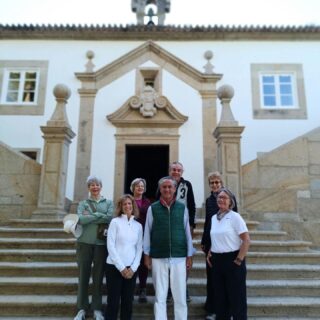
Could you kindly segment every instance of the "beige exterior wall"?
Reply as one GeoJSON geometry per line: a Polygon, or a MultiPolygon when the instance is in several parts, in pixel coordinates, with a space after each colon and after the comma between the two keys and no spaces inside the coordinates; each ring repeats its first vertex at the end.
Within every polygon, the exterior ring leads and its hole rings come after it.
{"type": "Polygon", "coordinates": [[[23,218],[30,218],[33,211],[37,206],[41,169],[41,165],[35,161],[20,153],[15,151],[8,146],[0,142],[0,220],[23,218]]]}
{"type": "Polygon", "coordinates": [[[320,127],[268,153],[260,154],[257,159],[242,167],[244,200],[244,205],[251,218],[262,222],[262,226],[266,225],[275,229],[282,228],[289,232],[292,238],[313,241],[314,245],[320,247],[319,231],[320,225],[320,159],[320,127]]]}

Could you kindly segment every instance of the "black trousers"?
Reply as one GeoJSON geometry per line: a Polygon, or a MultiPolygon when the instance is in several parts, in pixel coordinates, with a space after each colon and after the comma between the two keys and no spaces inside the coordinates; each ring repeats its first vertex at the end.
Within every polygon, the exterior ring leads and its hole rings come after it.
{"type": "Polygon", "coordinates": [[[217,254],[218,253],[213,253],[211,258],[212,266],[212,281],[214,285],[214,300],[216,316],[216,320],[229,320],[231,315],[234,320],[247,320],[247,308],[246,285],[246,265],[244,260],[240,267],[233,262],[238,255],[238,251],[234,252],[217,254]]]}
{"type": "Polygon", "coordinates": [[[207,294],[205,304],[205,310],[206,310],[208,314],[213,314],[215,313],[214,302],[214,284],[212,280],[212,271],[210,266],[209,266],[207,260],[206,263],[206,274],[207,278],[206,287],[206,292],[207,294]]]}
{"type": "Polygon", "coordinates": [[[125,279],[114,265],[108,263],[106,267],[107,279],[107,305],[105,315],[105,320],[117,320],[120,302],[121,300],[120,315],[120,320],[131,320],[132,316],[132,309],[133,299],[136,282],[137,273],[136,271],[131,279],[125,279]]]}

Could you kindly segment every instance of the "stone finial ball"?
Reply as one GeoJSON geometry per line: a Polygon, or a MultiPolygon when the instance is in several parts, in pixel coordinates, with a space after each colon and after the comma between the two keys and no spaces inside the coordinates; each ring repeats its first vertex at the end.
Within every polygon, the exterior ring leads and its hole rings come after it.
{"type": "Polygon", "coordinates": [[[204,54],[204,58],[208,60],[212,59],[213,57],[213,52],[211,50],[207,50],[204,54]]]}
{"type": "Polygon", "coordinates": [[[86,54],[86,57],[91,60],[92,59],[94,58],[94,52],[92,50],[88,50],[86,54]]]}
{"type": "Polygon", "coordinates": [[[62,84],[57,84],[54,88],[53,92],[54,96],[58,99],[67,99],[71,96],[71,92],[69,88],[66,85],[62,84]]]}
{"type": "Polygon", "coordinates": [[[220,99],[232,99],[234,95],[234,90],[232,86],[228,85],[224,85],[220,87],[217,92],[219,100],[220,99]]]}

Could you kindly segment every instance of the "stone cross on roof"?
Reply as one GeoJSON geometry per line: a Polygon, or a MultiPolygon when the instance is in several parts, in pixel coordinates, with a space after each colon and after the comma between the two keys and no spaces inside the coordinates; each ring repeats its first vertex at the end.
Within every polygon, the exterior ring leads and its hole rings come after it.
{"type": "Polygon", "coordinates": [[[164,25],[165,15],[170,12],[170,0],[132,0],[131,5],[132,11],[136,13],[137,20],[137,24],[139,25],[143,25],[144,23],[144,17],[148,15],[151,19],[150,12],[146,12],[146,7],[151,4],[155,5],[157,9],[157,11],[152,15],[158,17],[158,25],[164,25]]]}

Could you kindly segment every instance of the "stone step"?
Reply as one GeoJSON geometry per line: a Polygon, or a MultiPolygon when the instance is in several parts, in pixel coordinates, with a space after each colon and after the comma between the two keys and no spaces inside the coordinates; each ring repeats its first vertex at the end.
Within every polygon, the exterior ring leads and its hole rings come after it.
{"type": "Polygon", "coordinates": [[[254,280],[269,279],[267,280],[284,279],[319,279],[320,266],[316,265],[296,265],[298,264],[290,265],[272,265],[266,264],[268,265],[248,265],[247,270],[248,274],[247,279],[254,280]]]}
{"type": "Polygon", "coordinates": [[[72,234],[68,234],[62,230],[62,225],[61,223],[61,228],[22,228],[4,227],[0,227],[0,238],[29,238],[36,239],[40,238],[45,239],[70,238],[73,238],[72,234]]]}
{"type": "MultiPolygon", "coordinates": [[[[48,295],[12,296],[8,295],[6,296],[0,296],[0,308],[2,311],[2,315],[21,316],[29,315],[38,316],[64,316],[68,315],[71,317],[75,315],[76,311],[76,296],[62,296],[48,295]]],[[[133,304],[134,304],[133,309],[134,314],[133,316],[133,320],[144,319],[151,319],[153,315],[153,311],[154,297],[148,297],[149,303],[141,304],[137,302],[137,297],[135,297],[133,304]]],[[[204,302],[203,298],[200,305],[198,301],[195,303],[189,303],[188,313],[188,319],[192,319],[199,320],[205,318],[202,301],[204,302]]],[[[169,319],[172,319],[173,311],[173,304],[168,304],[168,311],[169,319]]],[[[106,299],[104,296],[104,303],[106,299]]]]}
{"type": "MultiPolygon", "coordinates": [[[[269,279],[267,280],[288,279],[319,279],[320,269],[320,265],[313,265],[303,264],[299,265],[295,264],[260,264],[262,265],[254,264],[247,264],[247,279],[250,280],[269,279]]],[[[190,277],[197,278],[205,278],[205,265],[201,263],[194,263],[192,269],[190,273],[190,277]]]]}
{"type": "Polygon", "coordinates": [[[278,317],[319,317],[320,313],[320,297],[279,297],[276,296],[272,297],[264,297],[248,298],[248,304],[250,316],[255,317],[259,316],[278,317]]]}
{"type": "MultiPolygon", "coordinates": [[[[49,293],[52,295],[76,295],[78,284],[78,277],[18,277],[0,277],[0,292],[4,292],[8,295],[18,295],[22,292],[26,295],[45,295],[49,293]]],[[[296,296],[317,296],[320,291],[320,279],[304,279],[302,280],[247,280],[247,293],[248,297],[270,296],[285,296],[289,297],[296,296]]],[[[197,279],[189,278],[188,281],[188,289],[191,297],[206,295],[206,278],[197,279]]],[[[148,295],[154,295],[154,290],[151,277],[149,277],[147,281],[147,291],[148,295]]],[[[106,287],[104,284],[103,291],[105,295],[107,294],[106,287]]],[[[138,280],[137,282],[137,290],[138,288],[138,280]]]]}
{"type": "MultiPolygon", "coordinates": [[[[251,230],[250,232],[250,236],[251,240],[269,240],[278,241],[285,240],[287,236],[287,232],[283,231],[273,231],[255,230],[251,230]]],[[[201,240],[203,232],[203,230],[196,229],[195,231],[194,229],[194,239],[197,240],[201,240]]]]}
{"type": "MultiPolygon", "coordinates": [[[[270,241],[251,240],[250,245],[249,251],[257,252],[261,251],[268,252],[281,252],[300,251],[298,252],[306,251],[310,250],[311,242],[295,240],[285,241],[274,241],[268,240],[270,241]]],[[[202,249],[201,248],[201,241],[199,240],[193,240],[194,247],[198,250],[202,249]]]]}
{"type": "MultiPolygon", "coordinates": [[[[75,248],[76,238],[49,239],[51,238],[40,239],[28,238],[0,238],[0,249],[71,249],[75,248]]],[[[311,242],[290,240],[291,241],[268,241],[252,240],[251,242],[249,251],[282,252],[298,251],[302,252],[303,251],[310,250],[311,242]]],[[[201,250],[201,240],[193,240],[193,245],[197,250],[201,250]]]]}
{"type": "MultiPolygon", "coordinates": [[[[36,219],[10,219],[10,220],[6,222],[6,226],[14,227],[18,228],[20,227],[25,228],[62,228],[63,224],[62,219],[60,220],[37,219],[36,219]]],[[[249,230],[254,230],[259,226],[260,222],[253,220],[247,220],[246,223],[249,230]]],[[[203,230],[204,223],[205,219],[199,218],[201,219],[196,219],[196,223],[198,231],[199,230],[203,230]]],[[[4,226],[3,222],[1,226],[4,226]]]]}
{"type": "Polygon", "coordinates": [[[6,222],[6,225],[11,227],[22,228],[62,228],[63,224],[62,219],[60,220],[39,219],[38,219],[10,219],[10,220],[6,222]]]}
{"type": "MultiPolygon", "coordinates": [[[[26,277],[77,277],[78,273],[76,262],[14,262],[16,263],[8,262],[0,262],[0,274],[4,277],[18,277],[22,274],[26,277]]],[[[248,274],[247,279],[252,280],[267,279],[271,280],[280,279],[318,279],[320,272],[320,265],[287,265],[281,264],[252,265],[248,264],[247,267],[248,274]]],[[[190,278],[201,279],[206,278],[205,263],[194,263],[190,274],[190,278]]]]}
{"type": "Polygon", "coordinates": [[[303,264],[320,265],[320,251],[311,251],[306,252],[254,252],[250,251],[247,255],[247,260],[249,264],[297,264],[301,265],[303,264]]]}
{"type": "Polygon", "coordinates": [[[286,240],[287,234],[287,232],[283,231],[271,231],[257,230],[254,230],[250,231],[250,239],[253,240],[258,241],[256,240],[265,241],[282,241],[286,240]]]}
{"type": "MultiPolygon", "coordinates": [[[[15,249],[0,249],[0,261],[5,262],[48,262],[50,261],[55,262],[59,261],[60,262],[76,262],[76,249],[15,249]]],[[[194,262],[199,262],[205,263],[205,254],[201,251],[197,251],[192,258],[194,262]]]]}
{"type": "MultiPolygon", "coordinates": [[[[63,232],[62,223],[60,228],[40,228],[18,227],[0,227],[0,238],[29,238],[36,239],[40,238],[45,239],[69,238],[73,238],[72,234],[68,234],[65,232],[63,232]]],[[[287,233],[283,231],[271,231],[255,230],[250,231],[250,236],[252,240],[271,240],[276,241],[284,240],[287,235],[287,233]]],[[[196,229],[194,232],[194,239],[199,241],[202,237],[203,230],[196,229]]]]}
{"type": "Polygon", "coordinates": [[[312,246],[312,242],[295,240],[283,241],[263,241],[253,240],[252,242],[251,240],[249,251],[257,251],[278,252],[282,252],[299,251],[301,252],[310,250],[310,246],[312,246]]]}
{"type": "Polygon", "coordinates": [[[5,262],[58,262],[56,261],[63,262],[76,262],[76,250],[74,249],[32,249],[0,249],[0,261],[5,262]]]}
{"type": "Polygon", "coordinates": [[[42,239],[22,238],[0,238],[0,249],[75,249],[76,240],[75,238],[55,239],[42,239]]]}
{"type": "MultiPolygon", "coordinates": [[[[57,262],[76,262],[76,249],[0,249],[0,261],[5,262],[57,262]]],[[[311,251],[309,252],[248,252],[247,261],[250,264],[316,264],[320,265],[320,251],[311,251]]],[[[205,263],[205,256],[202,251],[198,250],[193,257],[194,263],[205,263]]]]}
{"type": "Polygon", "coordinates": [[[293,279],[285,280],[247,280],[247,295],[250,297],[272,297],[276,296],[281,297],[292,297],[296,296],[303,297],[315,297],[319,296],[320,290],[320,278],[316,279],[312,279],[292,280],[293,279]]]}
{"type": "MultiPolygon", "coordinates": [[[[23,295],[19,296],[2,295],[0,298],[0,308],[2,311],[2,317],[7,315],[16,317],[23,316],[44,316],[48,317],[52,316],[56,317],[59,316],[64,317],[68,316],[72,317],[76,312],[75,304],[77,300],[75,296],[34,295],[27,296],[23,295]]],[[[290,319],[290,317],[311,317],[316,318],[320,313],[320,298],[304,297],[248,297],[248,307],[249,319],[255,319],[255,317],[260,317],[278,319],[282,317],[286,317],[290,319]]],[[[154,297],[148,297],[148,303],[144,304],[137,303],[135,298],[133,309],[134,315],[133,319],[151,319],[153,312],[154,297]]],[[[188,310],[189,314],[188,319],[192,320],[203,319],[205,315],[203,308],[205,297],[194,297],[192,301],[188,304],[188,310]]],[[[168,314],[172,316],[172,304],[168,305],[168,314]]]]}
{"type": "MultiPolygon", "coordinates": [[[[246,220],[246,224],[249,230],[256,230],[257,228],[260,224],[260,222],[253,220],[246,220]]],[[[203,230],[205,219],[201,218],[197,219],[196,220],[196,226],[198,230],[203,230]]]]}
{"type": "Polygon", "coordinates": [[[14,277],[18,276],[22,274],[26,277],[77,277],[78,275],[77,265],[76,262],[13,262],[0,262],[0,274],[5,277],[14,277]]]}
{"type": "MultiPolygon", "coordinates": [[[[248,264],[292,264],[303,264],[320,265],[320,251],[308,250],[310,251],[304,252],[255,252],[249,251],[246,259],[248,264]]],[[[193,257],[194,263],[205,263],[205,254],[201,250],[197,250],[193,257]]]]}

